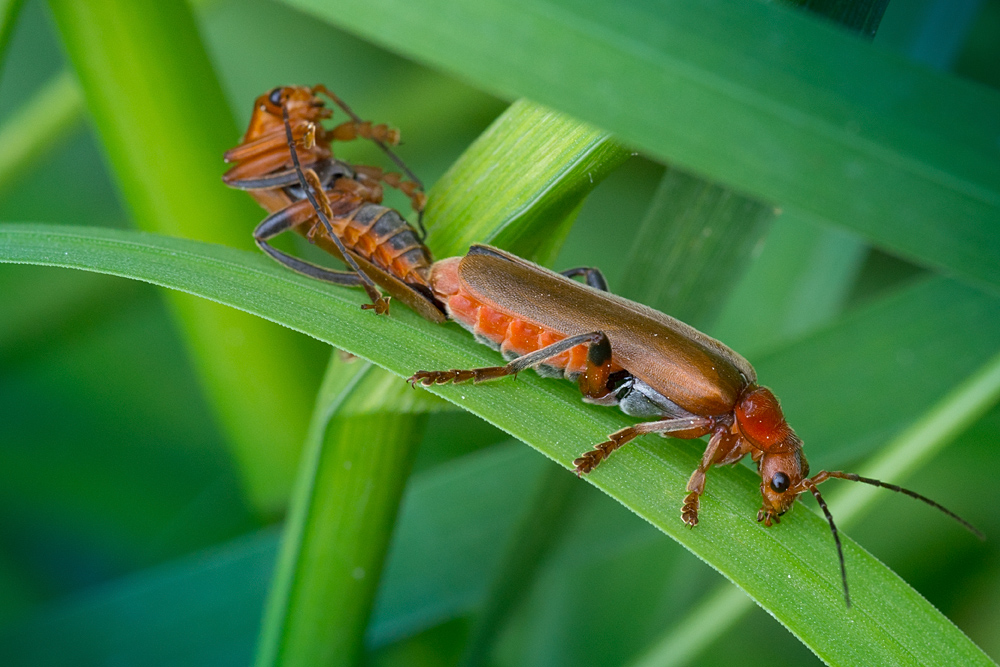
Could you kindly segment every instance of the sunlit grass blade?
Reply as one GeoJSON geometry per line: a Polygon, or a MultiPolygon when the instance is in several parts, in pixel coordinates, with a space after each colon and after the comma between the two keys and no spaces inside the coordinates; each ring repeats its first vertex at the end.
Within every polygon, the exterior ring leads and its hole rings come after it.
{"type": "Polygon", "coordinates": [[[411,392],[394,377],[359,362],[351,366],[333,359],[320,395],[283,540],[282,552],[270,597],[256,663],[260,667],[272,665],[353,665],[362,655],[364,634],[400,499],[426,418],[427,397],[411,392]]]}
{"type": "MultiPolygon", "coordinates": [[[[597,469],[588,479],[730,578],[824,659],[831,662],[879,661],[889,663],[913,660],[966,665],[991,664],[988,658],[914,590],[848,538],[844,550],[856,591],[851,610],[845,608],[825,520],[805,509],[788,514],[777,529],[766,529],[755,520],[759,502],[759,477],[746,467],[713,470],[712,493],[703,500],[703,520],[696,530],[687,530],[676,517],[688,476],[700,457],[698,443],[643,442],[617,452],[614,464],[597,469]]],[[[63,229],[38,225],[1,225],[0,256],[5,260],[96,270],[147,281],[196,294],[258,314],[362,356],[404,377],[419,368],[477,367],[496,363],[493,353],[453,327],[434,326],[401,309],[389,319],[358,310],[364,296],[318,284],[285,271],[257,255],[196,242],[128,232],[88,229],[63,229]]],[[[497,425],[568,468],[583,444],[597,442],[629,420],[600,407],[581,405],[575,387],[525,374],[514,382],[478,386],[434,387],[434,392],[497,425]]]]}
{"type": "Polygon", "coordinates": [[[464,253],[471,243],[487,242],[526,256],[552,258],[559,247],[580,204],[588,193],[630,155],[606,133],[554,111],[525,100],[518,100],[478,138],[433,188],[425,217],[433,232],[429,241],[438,253],[446,255],[464,253]],[[483,194],[475,198],[468,195],[473,189],[483,194]]]}
{"type": "Polygon", "coordinates": [[[411,57],[477,83],[489,91],[512,97],[528,97],[611,132],[629,145],[815,221],[843,225],[893,252],[1000,291],[1000,169],[995,138],[1000,132],[1000,93],[909,63],[807,13],[773,3],[619,3],[567,0],[480,2],[473,0],[380,0],[353,11],[321,0],[287,0],[290,4],[411,57]]]}
{"type": "MultiPolygon", "coordinates": [[[[214,241],[245,248],[253,247],[250,232],[263,215],[244,194],[227,189],[218,181],[223,168],[220,155],[240,137],[200,39],[190,8],[181,0],[170,0],[143,7],[124,1],[87,0],[83,2],[55,0],[49,4],[117,180],[138,227],[163,233],[214,241]]],[[[170,299],[207,393],[227,433],[249,497],[265,515],[283,508],[301,450],[314,390],[321,372],[301,340],[246,315],[174,294],[170,299]]]]}

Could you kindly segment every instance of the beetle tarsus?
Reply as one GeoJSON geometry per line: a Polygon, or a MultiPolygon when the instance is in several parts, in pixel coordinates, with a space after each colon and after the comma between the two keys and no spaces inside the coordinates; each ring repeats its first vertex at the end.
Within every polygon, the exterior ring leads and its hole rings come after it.
{"type": "Polygon", "coordinates": [[[681,513],[682,520],[688,527],[692,528],[698,525],[699,520],[698,515],[700,507],[700,494],[696,492],[691,492],[685,498],[681,513]]]}
{"type": "Polygon", "coordinates": [[[764,523],[765,527],[770,527],[774,524],[780,524],[780,516],[776,513],[767,510],[762,508],[758,512],[757,521],[764,523]]]}
{"type": "Polygon", "coordinates": [[[376,298],[373,298],[373,302],[369,304],[362,304],[360,309],[367,310],[374,310],[376,315],[389,315],[389,303],[391,299],[391,296],[380,296],[376,298]]]}
{"type": "Polygon", "coordinates": [[[589,473],[593,470],[616,449],[621,445],[613,440],[609,440],[595,446],[593,450],[586,452],[572,462],[575,466],[574,470],[578,476],[589,473]]]}

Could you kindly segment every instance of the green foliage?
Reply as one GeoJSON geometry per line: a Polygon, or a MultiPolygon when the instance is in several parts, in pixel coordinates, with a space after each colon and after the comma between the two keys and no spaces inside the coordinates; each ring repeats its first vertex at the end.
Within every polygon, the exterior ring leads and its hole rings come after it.
{"type": "MultiPolygon", "coordinates": [[[[378,0],[362,7],[316,0],[205,3],[190,22],[179,3],[163,3],[154,15],[119,6],[113,31],[94,37],[102,13],[57,0],[50,6],[77,78],[70,76],[36,3],[27,3],[13,34],[0,94],[0,259],[87,270],[0,265],[0,493],[7,536],[0,544],[0,652],[18,664],[244,664],[276,655],[317,665],[330,647],[348,647],[333,659],[378,664],[608,665],[757,664],[986,664],[999,653],[1000,570],[997,557],[995,368],[1000,326],[997,280],[996,92],[910,64],[891,48],[927,62],[928,34],[939,66],[975,61],[982,80],[996,80],[996,41],[977,39],[964,56],[952,34],[981,34],[989,21],[942,26],[918,3],[885,13],[882,44],[869,45],[806,15],[770,4],[503,0],[499,3],[378,0]],[[249,228],[264,215],[218,182],[220,149],[235,143],[254,96],[278,83],[327,83],[364,116],[402,128],[401,154],[432,188],[430,244],[440,257],[487,238],[544,259],[556,266],[600,265],[613,286],[686,314],[749,357],[803,439],[812,467],[870,472],[940,500],[988,533],[983,545],[925,506],[878,491],[824,489],[842,528],[855,607],[844,610],[832,541],[824,520],[803,503],[770,530],[756,523],[758,477],[746,466],[711,471],[700,526],[686,531],[676,513],[702,443],[644,438],[580,483],[560,467],[627,420],[613,410],[583,405],[572,385],[527,374],[512,382],[435,389],[463,413],[399,380],[416,369],[494,365],[499,358],[453,325],[432,326],[398,305],[386,319],[359,310],[364,295],[293,276],[258,254],[187,240],[212,238],[249,249],[249,228]],[[195,311],[220,313],[215,333],[190,325],[191,310],[165,308],[154,289],[93,270],[179,289],[195,311]],[[245,381],[206,385],[207,358],[220,370],[245,368],[284,409],[252,401],[245,381]],[[315,341],[281,331],[262,344],[225,323],[264,323],[230,306],[306,333],[315,341]],[[330,363],[325,386],[313,397],[330,345],[343,347],[391,371],[330,363]],[[608,132],[672,168],[635,158],[608,175],[625,155],[608,132]],[[484,133],[505,105],[480,91],[529,98],[484,133]],[[292,496],[283,534],[267,524],[292,496]],[[79,129],[83,98],[100,139],[79,129]],[[129,223],[186,239],[113,230],[129,223]],[[725,207],[733,191],[757,208],[725,207]],[[545,453],[555,465],[486,422],[545,453]]],[[[344,159],[382,164],[377,151],[359,141],[337,148],[344,159]]]]}

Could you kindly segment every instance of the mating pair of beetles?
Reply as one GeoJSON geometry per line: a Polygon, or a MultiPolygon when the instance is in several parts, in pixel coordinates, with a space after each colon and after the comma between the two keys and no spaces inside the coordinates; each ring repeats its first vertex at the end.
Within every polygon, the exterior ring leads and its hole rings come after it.
{"type": "Polygon", "coordinates": [[[701,460],[688,482],[680,519],[691,528],[697,525],[709,467],[737,463],[749,454],[758,467],[762,502],[757,519],[770,528],[806,490],[816,498],[829,523],[837,548],[846,604],[850,605],[844,558],[835,522],[816,485],[835,477],[900,491],[943,511],[982,538],[971,525],[937,503],[910,490],[851,473],[822,471],[812,476],[799,439],[787,423],[774,393],[758,384],[755,370],[743,357],[720,342],[667,315],[610,293],[598,269],[580,268],[557,273],[495,248],[474,244],[466,255],[434,262],[421,233],[395,211],[382,205],[382,183],[405,192],[419,216],[425,201],[420,182],[390,150],[400,139],[397,131],[363,121],[324,86],[277,88],[256,99],[250,126],[240,145],[226,153],[226,161],[237,163],[223,178],[228,185],[248,191],[270,214],[253,233],[260,248],[293,271],[337,285],[364,287],[372,303],[362,306],[387,315],[390,298],[397,298],[434,323],[453,319],[510,361],[506,365],[465,370],[417,371],[408,380],[415,385],[494,380],[532,368],[545,375],[561,375],[577,383],[586,402],[618,407],[627,415],[645,420],[616,432],[573,462],[578,476],[591,472],[617,448],[649,432],[679,438],[710,437],[701,460]],[[409,177],[335,159],[331,142],[367,138],[380,146],[409,177]],[[347,264],[349,271],[336,271],[301,260],[269,245],[268,240],[287,230],[297,231],[347,264]],[[329,131],[319,123],[332,115],[321,94],[341,108],[351,119],[329,131]]]}

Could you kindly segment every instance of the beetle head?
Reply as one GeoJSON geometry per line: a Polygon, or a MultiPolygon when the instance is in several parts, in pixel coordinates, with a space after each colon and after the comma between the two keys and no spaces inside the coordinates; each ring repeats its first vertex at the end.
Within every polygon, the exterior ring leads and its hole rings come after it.
{"type": "Polygon", "coordinates": [[[762,521],[768,526],[779,521],[779,517],[786,512],[805,489],[801,481],[808,476],[809,464],[799,448],[789,452],[765,453],[758,462],[758,468],[761,479],[761,490],[763,505],[758,514],[758,521],[762,521]]]}
{"type": "Polygon", "coordinates": [[[280,129],[283,125],[282,108],[287,106],[290,118],[296,121],[317,122],[332,115],[331,111],[325,107],[324,102],[316,96],[311,88],[303,86],[285,86],[275,88],[256,99],[254,109],[245,139],[253,139],[275,130],[280,129]]]}
{"type": "Polygon", "coordinates": [[[739,431],[759,454],[758,467],[761,478],[761,487],[763,506],[757,518],[769,526],[791,507],[797,496],[805,489],[800,485],[803,479],[808,476],[808,464],[801,452],[802,443],[786,422],[777,399],[767,387],[750,386],[743,393],[734,409],[734,414],[739,431]]]}

